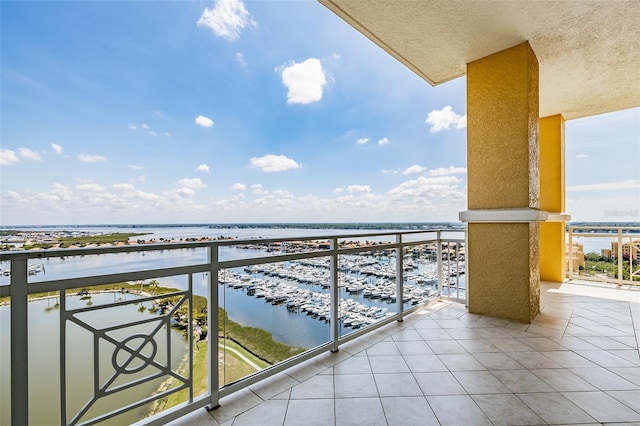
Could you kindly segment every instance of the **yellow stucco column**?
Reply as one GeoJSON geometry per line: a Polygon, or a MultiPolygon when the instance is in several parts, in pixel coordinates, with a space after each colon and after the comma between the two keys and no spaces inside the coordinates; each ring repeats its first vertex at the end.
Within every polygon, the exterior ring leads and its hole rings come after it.
{"type": "MultiPolygon", "coordinates": [[[[556,213],[565,213],[565,140],[564,136],[565,120],[560,114],[539,119],[540,141],[540,210],[556,213]]],[[[540,279],[545,281],[562,282],[565,277],[565,221],[545,222],[540,224],[540,279]]]]}
{"type": "Polygon", "coordinates": [[[468,174],[468,236],[467,259],[468,281],[468,304],[470,312],[526,322],[530,322],[539,313],[539,223],[537,217],[540,199],[538,123],[539,116],[538,61],[528,41],[505,50],[467,64],[468,174]]]}

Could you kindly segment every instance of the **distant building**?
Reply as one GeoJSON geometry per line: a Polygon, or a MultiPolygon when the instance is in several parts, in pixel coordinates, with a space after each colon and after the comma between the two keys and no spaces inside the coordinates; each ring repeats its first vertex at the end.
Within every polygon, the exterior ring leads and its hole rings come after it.
{"type": "MultiPolygon", "coordinates": [[[[627,259],[638,260],[638,256],[640,249],[640,239],[638,239],[628,242],[630,243],[623,243],[622,248],[622,254],[623,258],[627,259]]],[[[611,243],[611,257],[616,258],[618,257],[618,243],[619,242],[615,241],[611,243]]]]}
{"type": "Polygon", "coordinates": [[[572,261],[572,271],[577,272],[581,267],[584,268],[585,264],[585,258],[583,249],[583,245],[575,242],[573,242],[572,246],[565,244],[565,270],[569,271],[569,264],[570,258],[572,261]]]}

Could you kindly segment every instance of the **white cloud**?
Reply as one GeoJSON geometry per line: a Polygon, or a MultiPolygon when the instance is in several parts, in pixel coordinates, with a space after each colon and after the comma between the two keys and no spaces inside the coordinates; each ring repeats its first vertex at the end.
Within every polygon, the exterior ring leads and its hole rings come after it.
{"type": "Polygon", "coordinates": [[[388,138],[386,137],[379,139],[378,142],[379,145],[384,145],[389,143],[390,142],[388,138]]]}
{"type": "Polygon", "coordinates": [[[229,189],[233,191],[245,191],[247,188],[247,186],[241,183],[236,183],[232,185],[231,185],[229,189]]]}
{"type": "Polygon", "coordinates": [[[238,52],[236,54],[236,60],[240,65],[242,68],[247,69],[248,67],[247,63],[246,62],[242,53],[238,52]]]}
{"type": "Polygon", "coordinates": [[[359,193],[367,193],[371,192],[371,189],[369,185],[348,185],[350,186],[336,188],[333,192],[336,194],[340,194],[344,192],[352,194],[359,193]]]}
{"type": "Polygon", "coordinates": [[[586,154],[578,154],[577,153],[576,158],[581,159],[588,158],[588,155],[586,154]]]}
{"type": "Polygon", "coordinates": [[[431,125],[430,132],[437,132],[448,129],[452,126],[459,129],[467,127],[467,120],[466,115],[461,116],[454,112],[451,106],[447,105],[441,110],[432,110],[428,115],[426,122],[431,125]]]}
{"type": "Polygon", "coordinates": [[[163,136],[170,137],[173,135],[169,132],[166,131],[163,133],[165,135],[163,136]]]}
{"type": "Polygon", "coordinates": [[[340,59],[341,57],[341,55],[337,53],[333,52],[335,53],[332,53],[332,58],[336,60],[340,59]]]}
{"type": "Polygon", "coordinates": [[[144,166],[136,165],[130,164],[132,165],[128,165],[127,167],[134,170],[144,170],[145,168],[144,166]]]}
{"type": "Polygon", "coordinates": [[[147,133],[152,136],[157,136],[157,133],[153,131],[148,131],[147,133]]]}
{"type": "Polygon", "coordinates": [[[175,195],[179,197],[190,197],[196,194],[194,190],[187,187],[182,187],[180,188],[174,192],[175,195]]]}
{"type": "Polygon", "coordinates": [[[11,165],[20,162],[19,158],[18,157],[14,151],[9,149],[0,149],[0,165],[11,165]]]}
{"type": "Polygon", "coordinates": [[[427,172],[427,175],[431,177],[440,176],[446,176],[454,174],[465,174],[467,171],[467,169],[463,167],[457,167],[451,166],[447,168],[442,168],[432,169],[427,172]]]}
{"type": "Polygon", "coordinates": [[[264,190],[262,184],[252,184],[251,187],[252,193],[256,195],[263,195],[269,192],[265,190],[264,190]]]}
{"type": "Polygon", "coordinates": [[[27,148],[19,148],[18,151],[19,155],[23,158],[27,160],[36,161],[42,161],[42,158],[39,153],[38,153],[27,148]]]}
{"type": "Polygon", "coordinates": [[[622,190],[635,189],[640,189],[640,180],[627,180],[623,181],[606,183],[592,184],[569,186],[566,189],[566,191],[603,191],[622,190]]]}
{"type": "Polygon", "coordinates": [[[282,82],[288,90],[287,97],[287,103],[292,104],[307,104],[322,100],[323,93],[323,87],[326,83],[325,74],[319,59],[314,58],[310,58],[300,63],[293,63],[288,66],[279,67],[278,69],[282,69],[282,82]]]}
{"type": "Polygon", "coordinates": [[[142,123],[141,127],[146,130],[149,130],[150,128],[146,123],[142,123]]]}
{"type": "Polygon", "coordinates": [[[131,123],[132,124],[128,124],[130,125],[128,126],[130,130],[136,130],[137,128],[137,126],[135,124],[131,123]]]}
{"type": "Polygon", "coordinates": [[[466,195],[463,188],[458,188],[462,180],[452,176],[441,176],[439,177],[419,177],[415,179],[404,182],[387,192],[392,202],[400,206],[409,206],[410,204],[432,210],[437,205],[441,206],[445,203],[461,206],[465,199],[466,195]]]}
{"type": "Polygon", "coordinates": [[[122,183],[120,184],[114,184],[112,185],[114,189],[124,191],[131,191],[135,189],[134,185],[127,183],[122,183]]]}
{"type": "Polygon", "coordinates": [[[178,184],[184,187],[191,188],[204,188],[208,186],[202,182],[201,179],[197,178],[183,178],[178,181],[178,184]]]}
{"type": "Polygon", "coordinates": [[[294,160],[282,155],[264,155],[266,156],[260,157],[251,158],[250,161],[251,166],[260,169],[264,172],[274,172],[283,171],[300,168],[300,164],[295,161],[294,160]]]}
{"type": "Polygon", "coordinates": [[[416,165],[412,165],[403,171],[402,173],[406,175],[409,174],[421,173],[422,172],[426,170],[426,168],[422,166],[416,165]]]}
{"type": "Polygon", "coordinates": [[[238,39],[242,30],[246,27],[255,27],[256,23],[251,17],[243,2],[239,0],[217,0],[213,8],[206,8],[197,22],[197,26],[204,26],[209,28],[218,36],[230,40],[238,39]]]}
{"type": "Polygon", "coordinates": [[[197,172],[204,172],[208,173],[210,170],[209,166],[205,164],[199,164],[195,170],[197,172]]]}
{"type": "Polygon", "coordinates": [[[213,126],[214,125],[214,121],[207,117],[202,115],[198,115],[195,119],[195,123],[200,126],[205,128],[209,128],[213,126]]]}
{"type": "Polygon", "coordinates": [[[362,144],[360,145],[367,144],[369,142],[369,138],[361,138],[356,141],[357,144],[362,144]]]}
{"type": "Polygon", "coordinates": [[[76,185],[76,189],[82,190],[83,191],[91,191],[95,192],[102,191],[106,188],[96,183],[87,183],[85,184],[80,184],[76,185]]]}
{"type": "Polygon", "coordinates": [[[80,154],[79,153],[78,158],[81,162],[93,163],[106,161],[106,157],[99,155],[80,154]]]}
{"type": "Polygon", "coordinates": [[[63,153],[63,149],[60,145],[53,143],[52,142],[51,147],[56,154],[60,155],[63,153]]]}

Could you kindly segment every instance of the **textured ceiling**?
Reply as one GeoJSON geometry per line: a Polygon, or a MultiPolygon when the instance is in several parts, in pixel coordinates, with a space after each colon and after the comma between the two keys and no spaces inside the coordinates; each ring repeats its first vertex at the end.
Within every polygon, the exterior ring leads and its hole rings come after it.
{"type": "Polygon", "coordinates": [[[432,85],[437,85],[465,74],[466,64],[528,40],[540,63],[540,117],[561,113],[567,119],[582,117],[640,106],[640,0],[554,1],[494,0],[490,1],[468,0],[318,0],[324,5],[432,85]]]}

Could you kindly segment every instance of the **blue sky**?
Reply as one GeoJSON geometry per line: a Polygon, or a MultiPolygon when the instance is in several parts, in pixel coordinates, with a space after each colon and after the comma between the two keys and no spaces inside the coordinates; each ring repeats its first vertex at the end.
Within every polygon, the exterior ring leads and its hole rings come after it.
{"type": "MultiPolygon", "coordinates": [[[[1,1],[2,61],[0,184],[2,199],[0,225],[41,224],[416,221],[457,221],[458,212],[466,209],[466,141],[465,78],[433,88],[315,1],[257,1],[221,0],[216,2],[104,1],[1,1]]],[[[566,122],[567,210],[575,220],[640,221],[640,108],[566,122]]]]}

